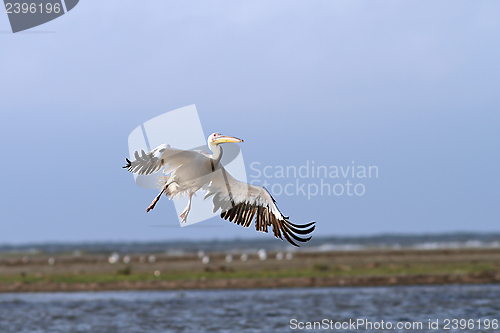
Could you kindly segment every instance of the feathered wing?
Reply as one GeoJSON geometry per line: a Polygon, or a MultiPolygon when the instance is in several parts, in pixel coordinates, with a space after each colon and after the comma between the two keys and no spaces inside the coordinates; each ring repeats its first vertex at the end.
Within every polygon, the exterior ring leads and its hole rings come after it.
{"type": "Polygon", "coordinates": [[[276,205],[276,201],[264,187],[249,184],[239,181],[234,178],[222,167],[215,171],[212,181],[208,187],[205,199],[213,196],[214,213],[221,208],[221,218],[245,227],[249,227],[254,220],[257,231],[268,232],[268,227],[271,227],[275,237],[283,241],[283,237],[291,244],[298,247],[295,241],[300,242],[306,242],[310,240],[312,236],[306,237],[300,237],[297,235],[309,235],[315,228],[315,222],[302,225],[291,223],[279,210],[276,205]]]}
{"type": "Polygon", "coordinates": [[[127,163],[123,168],[125,168],[129,171],[141,175],[149,175],[158,172],[161,168],[165,166],[164,174],[167,174],[177,168],[181,165],[190,161],[196,158],[199,152],[176,149],[167,144],[162,144],[147,153],[142,150],[140,155],[138,151],[134,152],[135,160],[131,162],[128,158],[126,159],[127,163]]]}

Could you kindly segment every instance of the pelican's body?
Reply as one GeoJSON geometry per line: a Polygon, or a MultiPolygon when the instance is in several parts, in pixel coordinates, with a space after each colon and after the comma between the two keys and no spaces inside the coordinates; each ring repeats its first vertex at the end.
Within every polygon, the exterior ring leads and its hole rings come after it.
{"type": "Polygon", "coordinates": [[[208,154],[201,151],[192,151],[175,149],[166,144],[162,144],[148,153],[142,151],[142,155],[135,151],[135,161],[127,160],[126,170],[141,175],[147,175],[157,172],[163,167],[165,176],[161,182],[161,191],[148,208],[148,212],[153,209],[163,193],[167,196],[172,198],[178,195],[188,195],[189,199],[186,207],[180,215],[182,222],[186,222],[191,206],[192,196],[200,189],[207,191],[205,199],[213,197],[214,213],[221,208],[221,217],[248,228],[255,217],[256,230],[268,233],[268,226],[272,226],[275,237],[282,239],[282,235],[293,245],[298,246],[292,239],[302,242],[308,241],[312,237],[302,238],[294,234],[306,235],[314,231],[314,222],[304,225],[297,225],[289,222],[287,217],[283,216],[277,207],[274,200],[265,188],[240,182],[232,177],[221,164],[222,148],[218,145],[228,142],[243,142],[243,140],[214,133],[208,137],[208,145],[213,154],[208,154]]]}

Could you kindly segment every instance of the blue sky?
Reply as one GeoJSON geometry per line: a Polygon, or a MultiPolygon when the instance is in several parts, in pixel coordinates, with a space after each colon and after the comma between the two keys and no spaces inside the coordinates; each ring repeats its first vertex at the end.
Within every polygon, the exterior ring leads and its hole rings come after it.
{"type": "MultiPolygon", "coordinates": [[[[0,89],[1,93],[0,134],[3,161],[0,185],[1,243],[73,241],[204,239],[267,237],[215,218],[191,228],[179,228],[173,204],[163,199],[152,213],[144,213],[156,192],[135,187],[130,174],[120,168],[128,153],[127,138],[131,131],[143,122],[171,110],[195,103],[207,135],[216,131],[246,139],[241,146],[249,176],[252,172],[249,165],[299,167],[309,161],[323,166],[377,165],[380,177],[361,180],[367,190],[363,196],[276,196],[280,209],[296,223],[318,221],[316,235],[365,235],[383,233],[425,233],[463,231],[500,232],[499,184],[500,66],[500,3],[493,1],[470,2],[466,1],[146,1],[83,1],[67,15],[23,33],[11,35],[7,15],[0,15],[0,89]]],[[[273,179],[274,183],[285,185],[296,179],[273,179]]],[[[332,184],[345,183],[345,179],[324,179],[332,184]]]]}

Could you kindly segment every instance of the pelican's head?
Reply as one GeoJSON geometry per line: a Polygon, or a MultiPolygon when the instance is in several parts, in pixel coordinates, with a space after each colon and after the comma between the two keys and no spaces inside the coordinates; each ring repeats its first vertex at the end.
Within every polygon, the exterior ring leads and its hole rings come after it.
{"type": "Polygon", "coordinates": [[[208,137],[208,141],[209,145],[218,145],[222,143],[228,143],[228,142],[232,143],[236,143],[243,142],[243,140],[235,137],[228,136],[222,135],[218,133],[213,133],[208,137]]]}

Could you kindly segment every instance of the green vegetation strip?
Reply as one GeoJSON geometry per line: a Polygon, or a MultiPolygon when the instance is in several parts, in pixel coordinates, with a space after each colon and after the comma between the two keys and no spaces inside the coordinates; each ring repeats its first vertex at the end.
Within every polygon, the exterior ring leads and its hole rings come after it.
{"type": "Polygon", "coordinates": [[[48,282],[59,283],[91,283],[151,281],[164,280],[172,281],[181,280],[216,279],[255,278],[279,278],[302,277],[340,277],[363,276],[404,275],[451,274],[468,274],[488,272],[500,272],[499,266],[491,263],[462,263],[458,264],[422,264],[400,265],[381,265],[377,267],[368,267],[330,266],[318,264],[300,269],[261,270],[253,271],[244,270],[234,271],[222,268],[210,270],[193,272],[160,272],[160,276],[155,276],[153,271],[149,274],[143,273],[134,273],[133,266],[127,269],[123,269],[111,274],[90,274],[86,273],[60,274],[56,273],[44,274],[39,273],[0,275],[0,283],[7,284],[22,282],[23,283],[48,282]]]}

